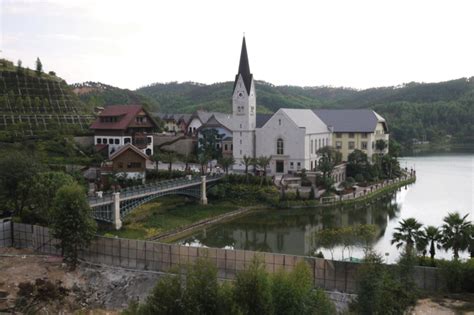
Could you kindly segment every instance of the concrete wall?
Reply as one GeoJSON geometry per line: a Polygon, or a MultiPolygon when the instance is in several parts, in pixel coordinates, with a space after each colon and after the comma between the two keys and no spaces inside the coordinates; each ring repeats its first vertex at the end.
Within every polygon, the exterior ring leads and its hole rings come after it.
{"type": "MultiPolygon", "coordinates": [[[[200,257],[205,257],[215,264],[218,269],[218,277],[225,279],[234,279],[237,272],[247,268],[256,255],[264,263],[267,271],[272,273],[282,269],[291,271],[298,262],[303,261],[307,263],[312,273],[314,285],[330,291],[336,290],[351,293],[355,291],[357,270],[360,265],[356,263],[326,260],[319,258],[239,250],[230,250],[214,248],[200,248],[146,241],[101,237],[97,237],[88,249],[82,252],[80,258],[90,262],[134,269],[159,271],[166,272],[175,267],[179,267],[193,262],[200,257]]],[[[47,228],[23,224],[14,223],[14,239],[13,246],[21,248],[32,248],[39,252],[58,256],[59,252],[55,245],[58,241],[51,237],[47,228]]],[[[429,291],[435,291],[441,287],[438,269],[426,267],[416,267],[415,281],[420,288],[429,291]]]]}
{"type": "Polygon", "coordinates": [[[92,136],[77,136],[73,138],[76,143],[82,147],[88,147],[94,145],[94,137],[92,136]]]}
{"type": "Polygon", "coordinates": [[[0,248],[3,247],[10,247],[12,246],[11,229],[11,223],[10,221],[4,222],[5,221],[0,221],[0,248]]]}
{"type": "Polygon", "coordinates": [[[172,151],[182,155],[187,155],[194,154],[195,152],[197,141],[196,139],[187,138],[185,139],[181,139],[169,145],[165,145],[160,148],[167,151],[172,151]]]}

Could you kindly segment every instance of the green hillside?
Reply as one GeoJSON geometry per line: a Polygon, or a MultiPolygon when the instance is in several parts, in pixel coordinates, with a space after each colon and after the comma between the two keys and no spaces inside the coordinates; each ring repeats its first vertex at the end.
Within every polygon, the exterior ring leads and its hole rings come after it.
{"type": "Polygon", "coordinates": [[[0,58],[0,141],[13,141],[29,137],[53,135],[59,132],[67,134],[79,133],[88,130],[88,126],[93,118],[92,113],[77,97],[71,90],[64,80],[58,77],[53,73],[47,74],[43,73],[39,74],[31,70],[16,67],[9,61],[0,58]]]}
{"type": "MultiPolygon", "coordinates": [[[[410,83],[399,86],[375,88],[360,90],[348,88],[316,87],[277,86],[261,81],[256,82],[258,112],[263,113],[274,112],[282,107],[299,108],[372,108],[386,118],[394,138],[403,144],[405,148],[410,148],[413,139],[426,140],[436,145],[465,146],[471,149],[474,144],[474,77],[435,83],[410,83]]],[[[208,85],[190,82],[180,83],[172,82],[170,83],[157,83],[138,89],[137,92],[154,99],[160,103],[160,109],[164,112],[177,112],[190,113],[198,109],[227,112],[231,112],[231,104],[232,82],[219,83],[208,85]]]]}
{"type": "Polygon", "coordinates": [[[98,107],[102,107],[110,105],[121,105],[140,104],[153,111],[159,111],[159,103],[155,100],[146,96],[127,89],[122,89],[98,82],[83,82],[85,83],[72,84],[71,87],[73,91],[86,106],[90,108],[98,107]]]}

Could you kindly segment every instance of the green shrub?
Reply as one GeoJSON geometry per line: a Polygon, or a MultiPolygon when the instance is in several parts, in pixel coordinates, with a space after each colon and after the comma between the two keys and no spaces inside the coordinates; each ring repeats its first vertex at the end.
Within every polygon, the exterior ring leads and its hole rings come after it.
{"type": "MultiPolygon", "coordinates": [[[[185,311],[183,286],[181,277],[172,275],[166,275],[160,279],[146,300],[145,304],[139,307],[137,312],[135,314],[151,315],[158,314],[156,315],[165,314],[181,314],[185,311]]],[[[132,303],[131,308],[137,308],[132,303]]]]}
{"type": "Polygon", "coordinates": [[[373,252],[368,251],[366,255],[363,265],[359,268],[357,278],[357,298],[350,306],[351,310],[357,314],[404,314],[407,308],[416,302],[416,296],[413,290],[415,286],[406,287],[410,280],[410,272],[404,276],[400,273],[409,271],[412,260],[407,258],[402,258],[401,263],[398,270],[400,274],[395,273],[389,270],[383,265],[381,256],[373,252]]]}
{"type": "Polygon", "coordinates": [[[354,178],[357,183],[360,183],[364,182],[364,176],[361,174],[357,174],[354,178]]]}
{"type": "Polygon", "coordinates": [[[465,262],[461,262],[460,260],[454,259],[455,260],[448,261],[442,260],[438,262],[445,285],[445,290],[451,293],[464,292],[474,292],[474,259],[470,259],[465,262]]]}
{"type": "Polygon", "coordinates": [[[217,312],[218,304],[218,295],[219,285],[217,279],[217,268],[208,261],[204,260],[201,258],[196,261],[193,265],[187,268],[186,287],[184,295],[185,307],[188,313],[197,314],[214,314],[217,312]]]}
{"type": "Polygon", "coordinates": [[[271,314],[273,311],[272,298],[272,294],[270,278],[263,265],[258,259],[254,259],[251,263],[248,269],[240,272],[236,275],[236,278],[234,292],[236,301],[239,303],[241,311],[245,314],[271,314]]]}

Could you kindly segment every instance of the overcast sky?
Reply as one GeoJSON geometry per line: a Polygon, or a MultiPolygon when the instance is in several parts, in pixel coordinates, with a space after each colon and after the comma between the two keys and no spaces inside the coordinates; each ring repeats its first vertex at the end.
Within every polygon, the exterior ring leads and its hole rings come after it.
{"type": "Polygon", "coordinates": [[[328,85],[360,88],[394,85],[412,81],[436,82],[474,75],[474,1],[432,1],[382,1],[334,1],[299,1],[295,0],[279,1],[170,0],[164,1],[48,0],[0,0],[0,56],[15,61],[21,59],[24,65],[33,68],[37,55],[41,58],[46,71],[52,70],[71,83],[87,81],[98,81],[119,87],[132,89],[155,82],[190,81],[209,83],[233,80],[237,70],[242,36],[245,31],[251,69],[255,78],[279,85],[285,84],[311,86],[328,85]]]}

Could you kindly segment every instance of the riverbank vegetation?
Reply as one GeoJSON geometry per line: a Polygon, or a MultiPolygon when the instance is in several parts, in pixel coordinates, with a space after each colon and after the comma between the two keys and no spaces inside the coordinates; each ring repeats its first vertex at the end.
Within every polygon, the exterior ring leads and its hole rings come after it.
{"type": "Polygon", "coordinates": [[[159,234],[194,223],[203,219],[210,218],[239,209],[240,205],[227,201],[221,201],[211,202],[207,205],[201,205],[194,199],[190,199],[180,196],[167,196],[148,203],[141,206],[130,213],[124,220],[122,229],[118,230],[113,230],[109,227],[104,227],[99,233],[109,236],[118,236],[123,238],[142,239],[151,238],[159,234]]]}
{"type": "Polygon", "coordinates": [[[313,314],[330,315],[335,314],[336,310],[333,304],[322,290],[313,288],[311,273],[306,263],[302,262],[296,265],[292,271],[288,272],[281,270],[274,274],[269,274],[265,269],[263,264],[256,259],[244,270],[237,273],[235,281],[220,283],[217,278],[217,268],[211,263],[204,259],[199,259],[192,265],[188,265],[185,274],[167,275],[160,279],[152,292],[143,304],[132,303],[123,314],[224,314],[228,315],[235,314],[313,314]]]}

